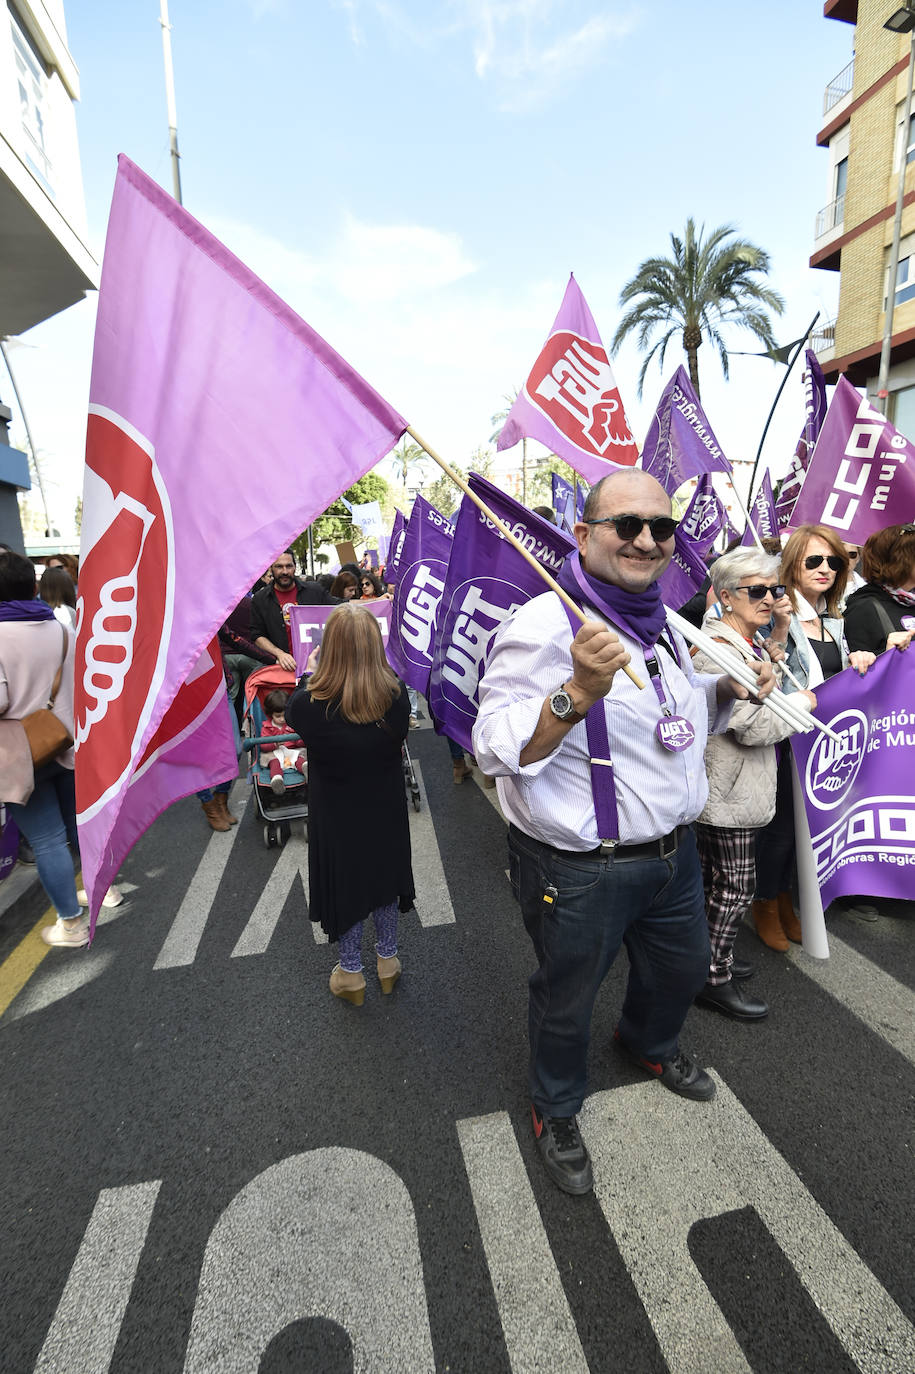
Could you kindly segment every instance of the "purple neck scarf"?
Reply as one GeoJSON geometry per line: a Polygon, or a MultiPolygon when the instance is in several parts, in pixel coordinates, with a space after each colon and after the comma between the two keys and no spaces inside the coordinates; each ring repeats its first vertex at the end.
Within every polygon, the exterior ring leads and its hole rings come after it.
{"type": "Polygon", "coordinates": [[[50,606],[39,599],[35,598],[30,600],[11,600],[0,603],[0,622],[17,621],[40,621],[54,618],[54,613],[50,606]]]}
{"type": "Polygon", "coordinates": [[[648,648],[655,644],[666,623],[666,615],[658,582],[653,583],[642,593],[632,593],[592,576],[581,564],[578,552],[574,552],[567,557],[556,579],[563,590],[577,600],[585,602],[629,636],[648,648]]]}

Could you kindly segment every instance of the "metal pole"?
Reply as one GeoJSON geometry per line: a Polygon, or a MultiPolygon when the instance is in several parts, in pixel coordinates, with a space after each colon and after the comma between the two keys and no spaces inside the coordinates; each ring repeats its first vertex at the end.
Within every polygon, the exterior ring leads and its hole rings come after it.
{"type": "Polygon", "coordinates": [[[26,433],[33,467],[35,471],[46,522],[46,533],[50,537],[52,529],[41,471],[38,458],[27,417],[10,362],[4,341],[0,339],[0,349],[10,380],[26,433]]]}
{"type": "Polygon", "coordinates": [[[799,340],[794,353],[788,363],[786,371],[777,392],[764,427],[752,470],[747,499],[747,506],[751,505],[758,467],[767,433],[777,405],[790,373],[800,353],[807,341],[820,314],[819,310],[811,321],[803,338],[799,340]]]}
{"type": "Polygon", "coordinates": [[[314,544],[312,527],[309,526],[307,534],[308,557],[309,561],[309,573],[311,580],[314,580],[315,574],[314,544]]]}
{"type": "Polygon", "coordinates": [[[177,120],[170,32],[171,27],[169,22],[167,0],[160,0],[160,16],[159,20],[162,30],[163,47],[170,147],[173,177],[174,196],[178,203],[182,204],[177,127],[177,120]]]}
{"type": "Polygon", "coordinates": [[[898,268],[907,165],[906,154],[908,141],[907,134],[910,116],[913,90],[913,73],[915,69],[915,30],[913,30],[910,41],[906,99],[903,114],[903,133],[893,233],[888,272],[886,309],[878,377],[878,399],[882,404],[882,413],[886,416],[888,407],[888,385],[897,273],[898,268]]]}

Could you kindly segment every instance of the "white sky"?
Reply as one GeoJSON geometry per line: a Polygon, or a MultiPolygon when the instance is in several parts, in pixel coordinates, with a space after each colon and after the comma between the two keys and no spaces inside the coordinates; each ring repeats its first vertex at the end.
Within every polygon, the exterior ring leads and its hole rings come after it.
{"type": "MultiPolygon", "coordinates": [[[[827,154],[815,146],[825,86],[852,57],[852,27],[825,19],[816,0],[772,0],[764,6],[666,0],[308,0],[170,0],[184,203],[333,344],[443,455],[463,464],[492,431],[491,417],[535,361],[573,270],[606,342],[617,328],[619,290],[646,256],[665,254],[689,215],[711,227],[728,221],[772,255],[771,283],[789,302],[776,330],[780,343],[801,335],[816,311],[834,315],[838,277],[808,269],[816,211],[829,200],[827,154]]],[[[171,189],[158,1],[67,0],[68,41],[81,73],[82,101],[77,112],[92,252],[100,259],[118,151],[171,189]]],[[[48,482],[54,523],[67,535],[79,491],[95,305],[89,299],[12,343],[11,356],[48,482]]],[[[703,404],[730,459],[752,459],[783,369],[761,358],[733,358],[729,385],[709,347],[699,351],[703,404]]],[[[641,403],[635,394],[640,357],[627,345],[614,366],[636,439],[643,440],[661,388],[684,355],[672,346],[662,375],[652,367],[641,403]]],[[[786,468],[804,417],[799,363],[770,429],[764,457],[776,479],[786,468]]],[[[736,333],[728,341],[734,350],[759,348],[752,336],[736,333]]],[[[0,397],[13,401],[0,369],[0,397]]]]}

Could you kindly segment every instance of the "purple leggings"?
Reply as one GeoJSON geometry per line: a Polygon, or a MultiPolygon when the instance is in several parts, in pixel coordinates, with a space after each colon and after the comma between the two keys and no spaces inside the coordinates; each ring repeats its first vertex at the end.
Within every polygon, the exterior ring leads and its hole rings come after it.
{"type": "MultiPolygon", "coordinates": [[[[376,940],[376,952],[379,957],[388,958],[397,954],[397,943],[396,939],[399,910],[399,903],[395,901],[387,905],[374,909],[370,914],[375,926],[376,940]]],[[[361,948],[364,922],[360,921],[339,938],[338,945],[340,968],[346,972],[360,972],[362,968],[361,948]]]]}

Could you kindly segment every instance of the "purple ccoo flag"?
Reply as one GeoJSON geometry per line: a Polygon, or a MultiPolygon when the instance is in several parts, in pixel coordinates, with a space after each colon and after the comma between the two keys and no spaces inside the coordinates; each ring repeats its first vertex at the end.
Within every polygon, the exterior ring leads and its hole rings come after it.
{"type": "Polygon", "coordinates": [[[119,160],[105,249],[91,376],[84,493],[74,700],[77,807],[83,874],[94,922],[103,894],[135,840],[174,800],[237,775],[237,761],[216,632],[266,565],[344,491],[378,462],[404,432],[407,424],[329,345],[167,193],[123,156],[119,160]],[[281,500],[265,503],[251,464],[254,436],[261,469],[283,474],[281,500]],[[231,557],[222,561],[206,554],[216,548],[231,548],[231,557]]]}
{"type": "Polygon", "coordinates": [[[787,474],[782,483],[776,505],[779,529],[784,530],[791,521],[795,504],[805,477],[807,467],[827,413],[827,402],[825,377],[813,350],[806,350],[806,365],[804,376],[805,396],[805,423],[787,474]]]}
{"type": "Polygon", "coordinates": [[[862,545],[870,535],[887,526],[911,521],[915,516],[915,446],[901,434],[842,375],[836,387],[792,517],[792,525],[822,524],[834,530],[843,541],[862,545]]]}
{"type": "Polygon", "coordinates": [[[592,483],[623,466],[634,466],[639,453],[628,423],[609,359],[590,311],[572,275],[550,333],[498,436],[497,450],[509,449],[526,436],[539,441],[592,483]]]}
{"type": "MultiPolygon", "coordinates": [[[[547,589],[542,578],[465,495],[459,509],[452,552],[440,607],[429,689],[429,704],[438,729],[472,753],[471,733],[478,709],[478,683],[494,633],[515,608],[547,589]]],[[[536,515],[476,474],[470,476],[469,485],[543,566],[554,576],[575,546],[575,541],[558,527],[536,515]]]]}
{"type": "Polygon", "coordinates": [[[719,471],[730,473],[731,465],[723,453],[684,368],[680,365],[662,393],[644,445],[641,464],[643,470],[654,476],[671,496],[687,480],[704,472],[719,471]]]}

